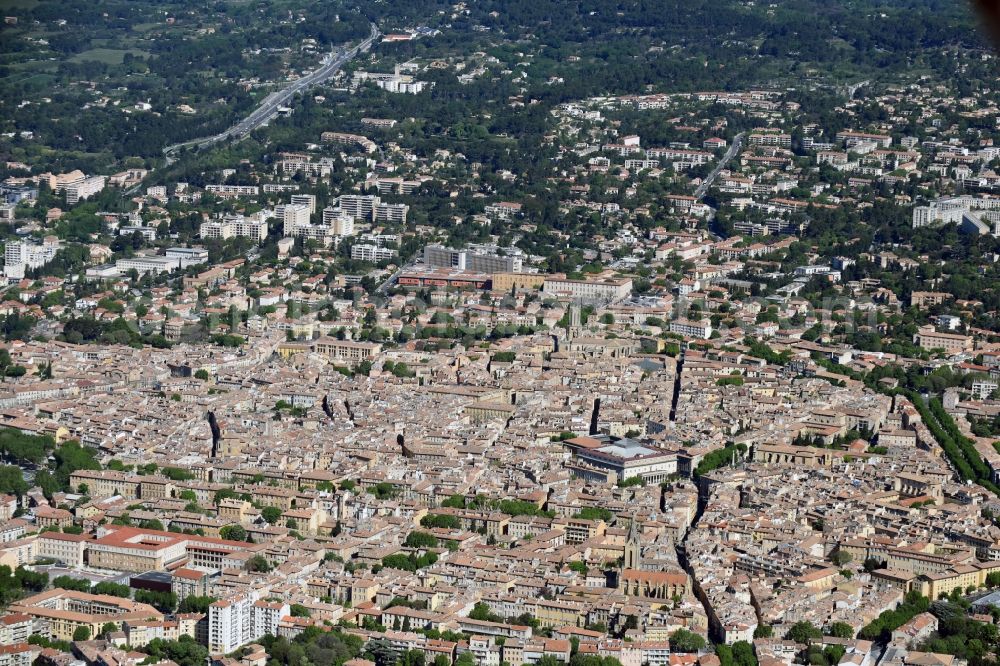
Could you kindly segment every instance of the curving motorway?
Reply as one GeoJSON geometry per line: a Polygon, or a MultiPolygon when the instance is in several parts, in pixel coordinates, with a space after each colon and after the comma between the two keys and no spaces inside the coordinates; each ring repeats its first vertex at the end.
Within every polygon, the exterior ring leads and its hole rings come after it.
{"type": "Polygon", "coordinates": [[[241,139],[276,116],[279,107],[286,105],[295,95],[330,78],[346,63],[361,53],[368,51],[381,34],[376,25],[371,23],[371,34],[367,39],[353,48],[333,57],[327,62],[304,76],[289,83],[286,87],[267,96],[251,114],[232,127],[217,135],[191,140],[166,147],[163,151],[168,165],[174,161],[176,152],[182,148],[192,146],[199,149],[232,138],[241,139]]]}

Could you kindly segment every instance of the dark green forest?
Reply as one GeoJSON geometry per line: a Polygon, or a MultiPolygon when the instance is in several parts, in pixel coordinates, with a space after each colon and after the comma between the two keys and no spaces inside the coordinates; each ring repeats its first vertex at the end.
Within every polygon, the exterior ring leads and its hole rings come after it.
{"type": "MultiPolygon", "coordinates": [[[[785,0],[772,9],[730,0],[578,0],[487,0],[470,4],[467,12],[454,14],[448,2],[362,0],[353,4],[307,0],[267,2],[104,0],[44,1],[16,9],[17,24],[0,26],[0,130],[34,133],[28,140],[17,135],[0,140],[0,155],[45,157],[39,168],[95,170],[132,159],[151,164],[166,145],[221,131],[251,110],[263,93],[238,84],[245,80],[281,81],[288,66],[313,67],[318,59],[296,53],[303,40],[315,40],[318,52],[363,38],[371,20],[387,32],[425,24],[441,31],[437,36],[381,48],[400,58],[472,49],[509,54],[512,49],[532,55],[527,82],[532,97],[550,105],[596,95],[777,86],[806,82],[829,85],[915,70],[934,70],[932,55],[943,49],[984,47],[966,4],[935,0],[822,2],[817,0],[785,0]],[[151,104],[151,112],[122,114],[123,106],[139,101],[151,104]],[[181,103],[198,108],[191,116],[176,111],[181,103]],[[543,85],[552,75],[564,79],[560,86],[543,85]],[[113,101],[95,104],[102,94],[113,101]]],[[[499,91],[468,90],[464,98],[451,99],[434,121],[459,129],[458,117],[480,113],[499,91]]],[[[541,129],[542,109],[499,122],[517,136],[541,129]]],[[[417,100],[390,100],[392,104],[421,103],[417,100]]]]}

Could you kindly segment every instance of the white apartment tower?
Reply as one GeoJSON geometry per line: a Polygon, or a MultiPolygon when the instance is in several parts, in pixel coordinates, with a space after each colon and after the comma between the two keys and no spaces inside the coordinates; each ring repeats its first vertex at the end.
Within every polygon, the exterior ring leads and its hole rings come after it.
{"type": "Polygon", "coordinates": [[[295,232],[298,227],[310,225],[310,209],[308,205],[300,203],[296,204],[295,203],[284,206],[282,215],[283,223],[283,236],[294,236],[295,232]]]}
{"type": "Polygon", "coordinates": [[[356,219],[365,219],[372,220],[375,208],[381,201],[379,197],[374,195],[342,195],[338,198],[337,203],[339,208],[356,219]]]}
{"type": "Polygon", "coordinates": [[[255,602],[252,610],[253,614],[254,636],[252,640],[256,640],[266,635],[278,636],[278,625],[283,617],[290,615],[290,605],[284,601],[273,601],[259,600],[255,602]]]}
{"type": "Polygon", "coordinates": [[[209,608],[209,651],[214,654],[224,654],[232,652],[242,646],[268,634],[277,635],[278,625],[282,618],[290,614],[290,606],[285,602],[267,602],[259,600],[257,591],[250,590],[213,603],[209,608]]]}
{"type": "Polygon", "coordinates": [[[5,277],[19,279],[24,277],[26,270],[40,267],[53,259],[59,248],[58,240],[54,237],[50,236],[45,238],[41,244],[37,244],[24,240],[10,241],[5,245],[4,256],[5,261],[4,272],[5,277]]]}
{"type": "Polygon", "coordinates": [[[355,227],[354,217],[337,208],[327,207],[323,212],[323,225],[328,228],[333,235],[338,236],[350,236],[355,234],[355,227]]]}
{"type": "Polygon", "coordinates": [[[303,204],[308,206],[310,215],[315,214],[317,207],[315,195],[305,194],[295,194],[291,196],[290,201],[293,204],[303,204]]]}
{"type": "Polygon", "coordinates": [[[254,639],[253,605],[256,600],[256,594],[253,590],[246,593],[237,595],[212,603],[209,608],[209,651],[216,654],[226,654],[232,652],[246,643],[254,639]]]}
{"type": "Polygon", "coordinates": [[[374,210],[374,222],[406,223],[409,206],[405,204],[397,204],[379,203],[374,210]]]}

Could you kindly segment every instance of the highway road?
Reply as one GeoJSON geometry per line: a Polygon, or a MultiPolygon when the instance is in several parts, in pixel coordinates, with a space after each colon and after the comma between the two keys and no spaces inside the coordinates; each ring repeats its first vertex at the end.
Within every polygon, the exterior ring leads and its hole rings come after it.
{"type": "Polygon", "coordinates": [[[376,26],[372,23],[370,36],[352,49],[336,54],[332,53],[328,56],[329,60],[313,71],[289,83],[286,87],[267,96],[259,106],[248,116],[232,127],[217,135],[192,140],[166,147],[164,151],[168,165],[174,161],[176,152],[182,148],[192,146],[199,149],[231,138],[240,139],[244,138],[251,132],[273,119],[277,114],[279,107],[286,105],[295,95],[330,78],[346,63],[361,53],[368,51],[381,34],[376,26]]]}
{"type": "Polygon", "coordinates": [[[696,190],[694,195],[696,199],[700,201],[708,191],[720,173],[735,156],[740,152],[745,133],[741,133],[734,137],[733,143],[720,161],[713,170],[696,190]]]}
{"type": "Polygon", "coordinates": [[[870,82],[869,80],[865,80],[860,82],[853,84],[846,85],[844,89],[847,97],[849,100],[853,99],[859,89],[869,84],[870,82]]]}

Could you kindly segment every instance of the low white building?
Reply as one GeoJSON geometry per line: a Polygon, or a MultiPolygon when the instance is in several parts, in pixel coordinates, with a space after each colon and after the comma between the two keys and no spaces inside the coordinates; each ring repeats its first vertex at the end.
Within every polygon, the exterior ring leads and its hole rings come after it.
{"type": "Polygon", "coordinates": [[[261,243],[266,239],[268,232],[268,226],[266,221],[261,219],[248,218],[241,215],[224,216],[221,220],[213,220],[202,223],[199,230],[199,236],[203,239],[214,239],[225,240],[235,237],[246,237],[257,243],[261,243]]]}
{"type": "Polygon", "coordinates": [[[548,277],[543,284],[543,291],[554,296],[564,296],[583,301],[613,303],[623,301],[631,295],[633,284],[631,278],[623,278],[585,279],[579,280],[562,277],[548,277]]]}
{"type": "Polygon", "coordinates": [[[398,255],[398,251],[393,248],[387,248],[372,244],[358,244],[351,247],[351,258],[355,260],[374,262],[385,260],[392,260],[398,255]]]}
{"type": "Polygon", "coordinates": [[[697,321],[680,318],[670,322],[669,331],[686,337],[690,337],[702,339],[709,339],[713,331],[712,326],[710,321],[706,319],[697,321]]]}

